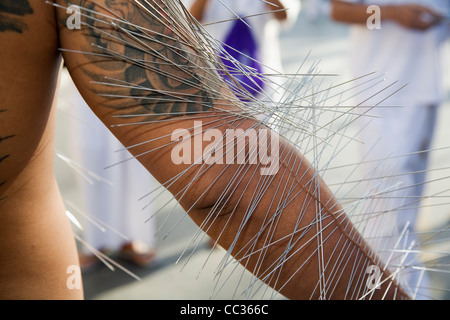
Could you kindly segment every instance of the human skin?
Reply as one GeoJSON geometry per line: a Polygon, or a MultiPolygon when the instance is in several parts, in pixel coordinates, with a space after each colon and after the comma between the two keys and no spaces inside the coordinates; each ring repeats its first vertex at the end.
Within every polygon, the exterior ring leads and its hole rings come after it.
{"type": "MultiPolygon", "coordinates": [[[[381,21],[389,21],[397,23],[403,27],[409,29],[423,31],[428,29],[440,23],[443,18],[443,16],[427,7],[417,4],[405,4],[401,5],[385,5],[379,6],[381,15],[381,21]],[[422,19],[424,13],[428,15],[429,19],[422,19]]],[[[335,21],[353,24],[366,24],[368,17],[372,14],[367,12],[368,3],[350,3],[337,0],[332,0],[331,12],[331,16],[335,21]]]]}
{"type": "MultiPolygon", "coordinates": [[[[258,203],[252,202],[252,196],[258,188],[259,177],[254,174],[261,166],[257,164],[210,165],[198,177],[199,166],[175,165],[171,159],[170,134],[177,129],[191,130],[196,118],[192,114],[206,114],[202,122],[224,132],[229,128],[250,128],[258,124],[255,119],[241,116],[243,108],[215,72],[205,71],[201,53],[191,42],[180,41],[165,19],[168,12],[161,1],[147,1],[154,7],[145,7],[155,14],[151,18],[140,5],[126,0],[73,1],[69,3],[93,9],[88,15],[102,14],[119,17],[146,28],[158,41],[147,40],[146,45],[152,55],[114,40],[110,36],[124,37],[123,30],[111,24],[101,24],[83,16],[83,21],[96,27],[69,30],[66,25],[68,13],[38,0],[13,2],[5,1],[0,13],[7,16],[9,23],[0,34],[0,42],[9,44],[0,52],[0,95],[2,103],[0,117],[1,156],[0,169],[0,253],[0,298],[27,299],[82,299],[82,289],[72,289],[67,286],[67,267],[78,264],[76,248],[53,172],[55,92],[63,58],[71,76],[87,103],[100,119],[159,182],[163,183],[186,171],[175,183],[167,187],[188,212],[191,218],[225,249],[231,248],[232,253],[244,266],[288,298],[295,299],[340,299],[357,297],[368,264],[383,267],[354,228],[338,202],[304,157],[286,141],[280,141],[280,154],[289,155],[282,158],[278,172],[271,177],[272,183],[258,203]],[[105,77],[152,88],[158,94],[152,94],[150,102],[144,99],[143,93],[130,86],[114,87],[104,83],[105,77]],[[317,253],[317,204],[324,208],[321,212],[321,255],[326,263],[324,278],[319,278],[320,260],[317,253]],[[162,92],[184,93],[193,97],[188,101],[165,101],[162,92]],[[95,51],[100,54],[112,49],[129,57],[124,60],[117,56],[81,54],[95,51]],[[334,291],[321,294],[316,286],[325,279],[334,291]],[[279,192],[278,185],[293,187],[289,196],[279,192]],[[280,268],[272,268],[286,253],[289,257],[280,268]],[[238,173],[242,178],[241,182],[234,184],[229,179],[238,173]],[[250,217],[245,216],[250,205],[256,206],[250,217]],[[220,196],[232,183],[232,187],[224,199],[220,196]],[[212,213],[213,220],[207,221],[216,205],[222,210],[212,213]],[[361,275],[361,281],[349,281],[355,275],[361,275]],[[248,243],[252,244],[253,254],[248,255],[248,243]],[[143,68],[140,62],[144,59],[150,68],[143,68]],[[336,275],[336,267],[340,277],[333,280],[332,273],[336,275]],[[240,229],[244,216],[248,222],[240,229]]],[[[407,298],[386,270],[383,274],[381,290],[375,290],[373,298],[407,298]]],[[[58,5],[67,6],[66,1],[55,1],[58,5]]],[[[194,145],[203,150],[207,145],[194,145]]],[[[140,41],[128,39],[131,43],[140,41]]]]}

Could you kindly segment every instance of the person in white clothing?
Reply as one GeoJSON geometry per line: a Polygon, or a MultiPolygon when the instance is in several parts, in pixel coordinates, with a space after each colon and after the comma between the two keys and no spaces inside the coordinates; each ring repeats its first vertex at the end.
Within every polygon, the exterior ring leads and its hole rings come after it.
{"type": "Polygon", "coordinates": [[[62,76],[61,99],[70,104],[70,112],[73,117],[69,124],[70,128],[70,158],[80,166],[81,174],[75,175],[78,190],[81,200],[81,205],[78,209],[82,210],[87,218],[82,225],[83,230],[81,235],[85,243],[80,248],[80,264],[83,271],[90,271],[101,265],[101,260],[96,256],[101,252],[105,254],[113,254],[125,259],[140,267],[148,267],[154,260],[156,255],[154,231],[154,222],[150,219],[151,213],[151,207],[144,206],[149,202],[138,201],[141,197],[155,189],[156,181],[107,129],[89,108],[70,78],[66,71],[62,76]]]}
{"type": "MultiPolygon", "coordinates": [[[[364,128],[361,133],[366,172],[380,172],[384,176],[392,174],[398,184],[394,186],[397,192],[390,194],[390,210],[395,211],[397,222],[398,233],[404,232],[404,237],[413,248],[417,242],[415,225],[426,178],[425,173],[428,166],[429,151],[431,147],[438,107],[443,97],[440,72],[441,44],[448,29],[444,19],[449,5],[448,0],[429,0],[421,1],[405,0],[396,1],[388,0],[369,1],[361,0],[334,0],[332,4],[331,16],[336,21],[351,24],[351,68],[355,78],[371,74],[375,78],[379,76],[385,79],[376,85],[372,82],[366,87],[358,87],[360,99],[368,109],[363,109],[360,125],[364,128]],[[394,83],[390,91],[384,89],[394,83]]],[[[415,272],[412,267],[407,273],[411,275],[410,286],[415,288],[416,298],[428,298],[425,290],[419,292],[418,288],[427,287],[422,272],[415,272]]],[[[418,264],[412,252],[406,259],[404,264],[407,268],[418,264]]],[[[360,83],[367,81],[368,77],[364,77],[360,83]]]]}
{"type": "MultiPolygon", "coordinates": [[[[279,36],[281,29],[291,27],[296,20],[300,9],[300,2],[295,0],[273,0],[269,1],[251,0],[185,0],[184,4],[195,18],[204,25],[205,30],[215,39],[219,40],[226,51],[240,62],[261,74],[251,80],[243,79],[241,82],[244,89],[259,100],[264,100],[265,103],[276,104],[282,99],[284,94],[283,85],[284,80],[281,76],[283,72],[280,49],[279,36]],[[243,54],[237,57],[242,51],[243,54]]],[[[235,77],[247,77],[239,74],[226,57],[224,60],[235,77]]],[[[244,100],[248,98],[248,93],[241,94],[236,94],[244,100]]]]}

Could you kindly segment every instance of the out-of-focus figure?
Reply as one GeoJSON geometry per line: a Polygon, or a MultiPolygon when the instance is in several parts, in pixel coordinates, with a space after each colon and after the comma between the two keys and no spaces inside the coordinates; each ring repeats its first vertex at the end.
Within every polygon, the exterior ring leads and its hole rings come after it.
{"type": "MultiPolygon", "coordinates": [[[[242,88],[258,99],[262,99],[267,103],[278,103],[284,94],[283,85],[284,80],[281,76],[283,72],[279,39],[279,34],[282,28],[288,28],[296,21],[300,8],[300,2],[295,0],[272,0],[268,1],[250,0],[187,0],[183,2],[194,17],[201,22],[208,33],[221,42],[226,53],[222,59],[229,71],[241,83],[242,88]],[[237,61],[248,67],[252,72],[246,74],[230,60],[230,56],[237,61]]],[[[248,95],[237,92],[237,96],[247,100],[248,95]]]]}
{"type": "Polygon", "coordinates": [[[86,244],[81,246],[80,259],[81,268],[86,271],[91,270],[101,264],[96,251],[108,254],[112,254],[125,259],[140,267],[147,267],[154,261],[156,253],[153,220],[148,220],[151,214],[151,206],[147,208],[140,198],[154,189],[156,181],[107,129],[88,107],[71,80],[68,74],[64,71],[62,82],[61,95],[65,101],[71,105],[70,110],[72,117],[69,136],[71,140],[70,158],[78,164],[84,174],[76,175],[79,192],[82,203],[79,209],[88,217],[83,224],[82,237],[86,244]]]}
{"type": "Polygon", "coordinates": [[[449,6],[448,0],[426,0],[422,1],[406,0],[397,1],[387,0],[370,1],[360,0],[334,0],[332,4],[331,16],[334,20],[351,25],[351,38],[352,42],[350,64],[355,78],[379,72],[379,80],[376,85],[366,77],[361,78],[357,83],[358,96],[363,105],[370,108],[361,108],[361,136],[366,172],[373,173],[388,180],[389,174],[393,177],[390,181],[389,207],[396,212],[397,234],[404,233],[403,240],[411,245],[411,252],[400,256],[406,260],[402,265],[407,267],[412,279],[408,281],[417,294],[416,299],[427,298],[425,277],[421,268],[411,268],[417,265],[415,250],[418,242],[415,224],[423,194],[429,157],[438,109],[443,97],[440,66],[441,60],[441,45],[448,32],[448,26],[445,21],[449,6]],[[389,90],[389,85],[396,82],[399,86],[389,90]]]}

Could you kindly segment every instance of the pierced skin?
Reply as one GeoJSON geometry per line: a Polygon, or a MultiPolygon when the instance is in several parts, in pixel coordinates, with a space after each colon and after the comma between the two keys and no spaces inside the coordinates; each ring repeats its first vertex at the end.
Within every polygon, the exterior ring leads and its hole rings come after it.
{"type": "MultiPolygon", "coordinates": [[[[141,15],[139,6],[131,2],[121,1],[119,9],[106,0],[103,6],[96,6],[96,11],[123,19],[144,27],[156,40],[143,41],[145,45],[131,37],[126,37],[128,45],[153,49],[163,55],[147,54],[135,48],[124,49],[115,40],[127,34],[117,28],[95,23],[96,30],[105,28],[106,33],[83,29],[76,31],[84,35],[79,37],[72,36],[70,42],[64,43],[64,36],[67,30],[61,29],[62,47],[77,51],[93,51],[92,42],[98,53],[108,53],[112,56],[126,52],[126,62],[119,59],[72,53],[65,55],[68,68],[88,103],[115,135],[127,146],[137,146],[130,149],[147,169],[162,183],[186,171],[169,189],[174,195],[184,194],[178,200],[196,223],[202,227],[225,248],[231,248],[237,259],[243,258],[241,263],[261,277],[267,276],[275,261],[286,255],[293,256],[266,279],[267,283],[278,289],[289,298],[298,299],[319,298],[319,292],[315,287],[319,280],[316,276],[319,262],[314,258],[307,260],[317,249],[315,238],[316,229],[309,226],[315,226],[317,200],[326,209],[324,215],[324,252],[330,267],[339,264],[337,256],[332,254],[337,244],[348,249],[341,259],[364,273],[366,266],[379,263],[348,220],[342,213],[342,209],[325,185],[320,181],[320,198],[315,194],[314,171],[308,162],[285,142],[281,143],[280,150],[293,155],[282,160],[282,168],[273,179],[273,185],[294,185],[291,198],[281,214],[276,217],[277,223],[271,222],[277,212],[277,206],[269,207],[274,198],[279,205],[286,200],[273,188],[269,188],[255,209],[243,230],[239,230],[248,208],[255,203],[241,194],[252,195],[259,185],[253,173],[260,168],[254,165],[244,169],[237,165],[212,165],[203,170],[196,166],[174,166],[169,155],[172,147],[169,138],[174,129],[193,129],[195,117],[191,113],[213,112],[213,115],[202,118],[204,123],[211,123],[224,133],[229,127],[245,129],[257,126],[256,120],[239,116],[230,121],[230,114],[242,112],[242,106],[237,104],[236,99],[226,100],[233,95],[222,85],[216,73],[206,72],[208,65],[200,59],[201,53],[173,31],[172,26],[175,22],[160,12],[169,13],[162,1],[148,1],[146,8],[155,18],[151,21],[151,15],[141,15]],[[111,87],[91,84],[86,90],[81,86],[90,82],[93,68],[102,68],[98,75],[110,75],[116,82],[137,84],[155,89],[154,99],[162,91],[190,94],[191,100],[168,104],[160,94],[161,101],[153,100],[151,105],[143,105],[139,98],[143,93],[125,87],[115,88],[114,95],[124,97],[118,100],[101,94],[110,93],[111,87]],[[218,206],[219,197],[226,188],[233,191],[223,197],[222,213],[207,223],[212,208],[218,206]],[[175,107],[178,113],[174,120],[157,123],[145,123],[154,116],[161,120],[168,116],[158,117],[159,113],[166,115],[173,112],[175,107]],[[265,251],[263,262],[260,254],[246,255],[244,251],[255,238],[254,251],[265,251]],[[245,173],[244,183],[237,183],[230,186],[230,177],[234,177],[239,172],[245,173]],[[300,219],[298,208],[306,203],[307,208],[300,219]],[[275,244],[264,250],[268,238],[275,244]],[[116,118],[117,114],[131,116],[127,118],[116,118]],[[143,125],[122,126],[128,123],[139,123],[143,125]],[[118,46],[113,54],[109,49],[114,46],[118,46]],[[229,119],[222,125],[216,125],[224,119],[229,119]],[[290,240],[292,247],[285,253],[290,240]],[[132,116],[144,113],[141,118],[132,116]],[[145,59],[145,67],[139,63],[145,59]],[[296,231],[292,229],[300,221],[296,231]],[[104,43],[107,49],[99,47],[104,43]]],[[[396,292],[401,296],[401,289],[387,281],[375,295],[388,291],[387,297],[393,298],[396,292]]],[[[347,285],[338,285],[331,298],[346,298],[347,285]]],[[[353,268],[348,268],[337,282],[348,283],[353,268]]],[[[130,26],[130,32],[141,33],[130,26]]],[[[101,82],[96,75],[93,80],[101,82]]]]}
{"type": "MultiPolygon", "coordinates": [[[[317,202],[323,207],[323,254],[330,268],[324,271],[326,280],[340,260],[346,261],[339,278],[331,285],[337,288],[325,298],[343,299],[359,285],[355,282],[347,286],[354,273],[363,275],[367,266],[378,262],[351,224],[325,184],[318,180],[310,164],[287,142],[281,140],[281,168],[272,178],[272,183],[261,200],[255,205],[251,196],[257,190],[259,179],[253,178],[260,165],[211,165],[198,177],[200,166],[176,165],[171,161],[170,134],[176,129],[192,129],[195,119],[194,114],[206,114],[203,122],[224,132],[228,128],[249,128],[257,125],[256,120],[243,116],[242,107],[214,71],[210,67],[196,47],[174,33],[178,18],[169,19],[170,11],[162,1],[135,2],[102,0],[98,1],[71,1],[69,2],[99,13],[130,21],[145,28],[146,36],[154,36],[159,41],[143,40],[129,34],[143,32],[116,20],[113,25],[91,20],[92,11],[85,12],[82,21],[95,27],[90,28],[83,24],[81,30],[69,30],[65,25],[68,16],[65,11],[41,2],[32,2],[33,13],[23,17],[21,21],[30,27],[22,33],[11,31],[0,33],[0,42],[16,43],[0,54],[1,61],[13,61],[10,65],[2,63],[1,76],[2,99],[7,99],[0,114],[0,136],[14,136],[1,142],[1,146],[8,156],[0,165],[9,169],[0,173],[0,181],[6,181],[0,188],[0,210],[2,214],[0,250],[5,257],[0,263],[0,280],[5,284],[0,291],[1,297],[40,298],[82,298],[82,291],[67,289],[67,266],[76,264],[77,255],[64,215],[64,210],[52,171],[54,110],[52,104],[61,63],[58,47],[63,48],[64,61],[76,85],[91,108],[116,137],[126,146],[136,146],[129,149],[161,184],[186,171],[169,189],[189,213],[190,217],[223,247],[229,248],[241,263],[288,298],[295,299],[319,298],[320,294],[316,286],[319,281],[316,232],[317,202]],[[189,94],[189,100],[167,102],[167,92],[189,94]],[[134,86],[111,87],[114,82],[133,84],[152,89],[150,96],[134,86]],[[256,206],[246,225],[240,227],[250,205],[256,206]],[[290,195],[277,192],[277,185],[292,186],[290,195]],[[229,179],[239,173],[243,182],[233,184],[229,179]],[[289,255],[283,265],[273,270],[273,266],[289,255]],[[249,242],[257,253],[248,255],[249,242]],[[342,256],[333,255],[337,247],[342,249],[342,256]],[[219,215],[211,210],[219,205],[222,209],[219,215]],[[229,191],[226,198],[219,198],[228,187],[229,191]],[[128,46],[119,41],[125,36],[128,46]],[[139,49],[143,45],[150,54],[139,49]]],[[[395,283],[387,280],[373,297],[402,298],[407,297],[395,283]]],[[[59,6],[67,6],[67,1],[55,1],[59,6]]],[[[383,280],[390,277],[389,272],[384,272],[383,280]]]]}

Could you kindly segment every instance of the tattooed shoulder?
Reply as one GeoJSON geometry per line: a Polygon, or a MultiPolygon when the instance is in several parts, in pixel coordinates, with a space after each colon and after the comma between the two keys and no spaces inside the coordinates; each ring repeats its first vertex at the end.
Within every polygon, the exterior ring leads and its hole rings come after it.
{"type": "Polygon", "coordinates": [[[23,16],[31,14],[34,12],[30,5],[28,0],[0,0],[0,32],[13,31],[11,32],[23,33],[23,31],[27,29],[27,25],[23,21],[23,16]]]}

